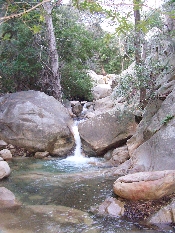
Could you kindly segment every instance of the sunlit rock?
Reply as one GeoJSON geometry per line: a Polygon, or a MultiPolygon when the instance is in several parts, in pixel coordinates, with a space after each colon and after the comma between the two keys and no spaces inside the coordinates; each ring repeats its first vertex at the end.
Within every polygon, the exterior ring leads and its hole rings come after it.
{"type": "Polygon", "coordinates": [[[175,190],[175,170],[168,170],[164,171],[144,172],[139,172],[134,174],[130,174],[121,177],[116,180],[113,186],[114,193],[119,196],[126,199],[133,200],[151,200],[158,199],[167,195],[172,194],[175,190]]]}

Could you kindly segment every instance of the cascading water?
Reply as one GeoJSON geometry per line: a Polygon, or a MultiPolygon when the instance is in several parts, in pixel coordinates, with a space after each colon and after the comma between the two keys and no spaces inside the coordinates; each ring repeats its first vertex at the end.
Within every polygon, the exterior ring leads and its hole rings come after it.
{"type": "Polygon", "coordinates": [[[81,141],[80,136],[78,130],[78,123],[77,120],[72,128],[74,134],[75,144],[76,142],[76,147],[74,153],[74,158],[80,158],[84,156],[82,156],[81,141]]]}
{"type": "Polygon", "coordinates": [[[69,161],[70,161],[74,162],[78,164],[84,164],[82,163],[86,164],[91,161],[93,160],[94,162],[95,158],[89,158],[84,156],[82,152],[81,141],[81,140],[78,129],[78,124],[82,121],[75,121],[73,126],[72,129],[72,133],[73,131],[76,146],[74,152],[74,154],[73,155],[68,157],[64,160],[69,161]]]}

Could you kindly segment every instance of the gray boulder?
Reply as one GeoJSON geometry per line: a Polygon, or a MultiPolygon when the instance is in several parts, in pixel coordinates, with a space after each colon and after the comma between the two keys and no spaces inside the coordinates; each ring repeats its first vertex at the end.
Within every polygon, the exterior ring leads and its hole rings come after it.
{"type": "Polygon", "coordinates": [[[70,130],[71,122],[71,118],[66,108],[62,104],[52,97],[38,91],[24,91],[11,94],[8,94],[0,98],[0,136],[4,141],[13,145],[27,149],[29,152],[46,151],[53,155],[57,155],[62,156],[66,154],[71,150],[74,145],[74,139],[73,135],[70,130]]]}
{"type": "Polygon", "coordinates": [[[112,148],[115,148],[122,145],[127,139],[133,135],[136,129],[137,124],[135,122],[134,116],[132,113],[124,111],[123,112],[119,111],[114,111],[116,112],[107,112],[103,114],[99,115],[96,116],[85,121],[80,123],[78,127],[79,129],[80,136],[82,140],[83,148],[86,154],[87,153],[93,155],[100,155],[105,154],[106,151],[112,148]]]}

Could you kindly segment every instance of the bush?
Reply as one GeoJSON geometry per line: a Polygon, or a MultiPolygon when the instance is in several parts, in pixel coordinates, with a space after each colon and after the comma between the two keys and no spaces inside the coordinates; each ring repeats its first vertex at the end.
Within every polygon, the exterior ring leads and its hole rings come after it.
{"type": "Polygon", "coordinates": [[[92,101],[92,93],[91,91],[92,87],[92,83],[90,78],[85,72],[83,69],[78,68],[73,64],[66,64],[62,70],[62,74],[61,83],[62,88],[64,97],[70,100],[88,101],[92,101]]]}

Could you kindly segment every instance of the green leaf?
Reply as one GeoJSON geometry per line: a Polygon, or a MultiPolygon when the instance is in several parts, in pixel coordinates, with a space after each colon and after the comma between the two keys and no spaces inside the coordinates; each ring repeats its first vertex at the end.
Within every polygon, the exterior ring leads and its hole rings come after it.
{"type": "Polygon", "coordinates": [[[36,34],[40,32],[41,30],[41,26],[39,25],[35,25],[31,28],[34,34],[36,34]]]}

